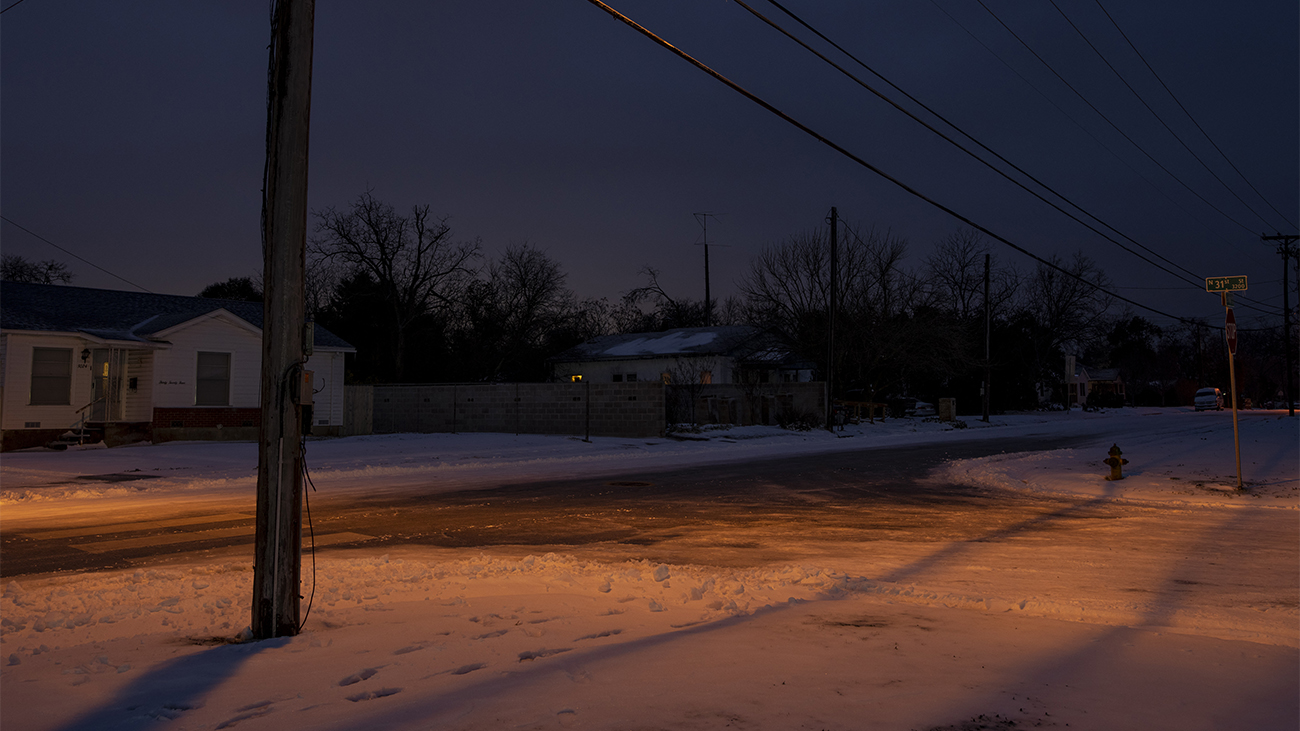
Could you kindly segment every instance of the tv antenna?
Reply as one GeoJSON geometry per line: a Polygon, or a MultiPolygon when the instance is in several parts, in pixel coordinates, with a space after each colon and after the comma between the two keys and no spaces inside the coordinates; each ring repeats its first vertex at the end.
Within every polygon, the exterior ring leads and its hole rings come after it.
{"type": "MultiPolygon", "coordinates": [[[[711,298],[709,261],[709,249],[710,243],[708,239],[707,222],[710,217],[717,218],[717,214],[705,212],[699,212],[692,214],[702,229],[702,241],[697,240],[696,245],[704,245],[704,269],[705,291],[704,303],[705,315],[705,327],[712,327],[713,302],[711,298]]],[[[713,246],[720,246],[716,242],[713,246]]]]}

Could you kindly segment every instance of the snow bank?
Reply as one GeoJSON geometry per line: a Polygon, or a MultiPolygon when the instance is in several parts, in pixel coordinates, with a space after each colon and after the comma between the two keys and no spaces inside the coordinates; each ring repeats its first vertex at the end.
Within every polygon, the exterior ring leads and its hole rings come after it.
{"type": "Polygon", "coordinates": [[[1172,505],[1233,506],[1300,509],[1300,420],[1284,417],[1282,412],[1244,412],[1240,421],[1241,463],[1244,489],[1237,489],[1236,461],[1230,414],[1214,412],[1198,414],[1170,413],[1165,410],[1133,410],[1112,419],[1114,444],[1119,446],[1128,464],[1123,467],[1124,480],[1108,482],[1109,466],[1102,463],[1108,455],[1104,437],[1095,446],[951,461],[934,473],[932,478],[989,487],[1092,498],[1159,502],[1172,505]]]}

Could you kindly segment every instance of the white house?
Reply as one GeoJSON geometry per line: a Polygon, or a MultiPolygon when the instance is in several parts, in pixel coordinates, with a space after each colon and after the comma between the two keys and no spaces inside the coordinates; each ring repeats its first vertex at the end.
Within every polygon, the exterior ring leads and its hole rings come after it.
{"type": "Polygon", "coordinates": [[[654,333],[637,333],[603,336],[594,338],[561,353],[551,359],[556,381],[589,380],[593,382],[661,381],[667,383],[729,384],[744,381],[767,382],[807,382],[812,380],[814,365],[797,357],[777,338],[761,328],[749,326],[717,326],[713,327],[680,328],[654,333]]]}
{"type": "Polygon", "coordinates": [[[1105,396],[1115,399],[1120,403],[1124,403],[1126,399],[1125,386],[1118,369],[1095,369],[1076,363],[1073,367],[1073,373],[1066,383],[1068,406],[1079,406],[1089,404],[1089,397],[1098,398],[1105,396]]]}
{"type": "MultiPolygon", "coordinates": [[[[256,440],[260,423],[261,303],[48,285],[5,282],[0,287],[0,449],[9,450],[49,444],[70,430],[82,428],[111,445],[147,439],[158,442],[182,439],[256,440]]],[[[319,434],[339,433],[343,418],[344,354],[356,349],[318,325],[314,331],[314,351],[303,367],[313,375],[312,431],[319,434]]]]}

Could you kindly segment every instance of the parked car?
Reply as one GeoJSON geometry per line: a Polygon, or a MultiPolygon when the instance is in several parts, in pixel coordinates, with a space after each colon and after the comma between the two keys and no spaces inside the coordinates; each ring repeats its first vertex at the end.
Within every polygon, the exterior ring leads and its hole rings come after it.
{"type": "Polygon", "coordinates": [[[935,406],[929,402],[917,401],[915,405],[914,415],[921,417],[931,417],[935,416],[937,412],[935,406]]]}
{"type": "Polygon", "coordinates": [[[1194,411],[1211,410],[1209,409],[1222,410],[1224,402],[1224,398],[1220,389],[1212,387],[1207,387],[1197,391],[1194,397],[1194,411]]]}

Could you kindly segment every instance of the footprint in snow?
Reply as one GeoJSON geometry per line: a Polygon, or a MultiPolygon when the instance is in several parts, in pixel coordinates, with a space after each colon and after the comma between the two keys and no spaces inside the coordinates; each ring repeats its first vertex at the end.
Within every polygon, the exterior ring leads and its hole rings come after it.
{"type": "Polygon", "coordinates": [[[366,668],[358,672],[342,679],[337,683],[341,687],[349,686],[368,679],[378,673],[378,668],[366,668]]]}
{"type": "Polygon", "coordinates": [[[347,696],[347,700],[354,702],[358,702],[391,696],[401,692],[403,688],[382,688],[375,691],[371,691],[350,696],[347,696]]]}
{"type": "Polygon", "coordinates": [[[559,648],[557,649],[543,649],[535,651],[527,651],[519,653],[518,658],[521,663],[525,661],[539,659],[566,652],[574,648],[559,648]]]}
{"type": "Polygon", "coordinates": [[[504,629],[496,631],[483,634],[472,638],[472,639],[477,640],[489,639],[499,637],[507,633],[509,631],[504,629]]]}
{"type": "Polygon", "coordinates": [[[623,629],[612,629],[593,634],[592,634],[577,638],[574,642],[579,641],[602,638],[617,635],[622,633],[623,629]]]}
{"type": "Polygon", "coordinates": [[[488,666],[484,663],[474,663],[465,665],[449,672],[454,675],[464,675],[477,670],[488,666]]]}
{"type": "Polygon", "coordinates": [[[264,716],[268,714],[273,710],[273,706],[270,700],[262,703],[256,704],[238,709],[241,713],[222,722],[215,727],[217,729],[224,729],[233,727],[244,721],[250,720],[264,716]]]}
{"type": "Polygon", "coordinates": [[[415,644],[406,646],[393,651],[392,655],[401,655],[423,650],[430,646],[430,643],[426,642],[421,642],[415,644]]]}

